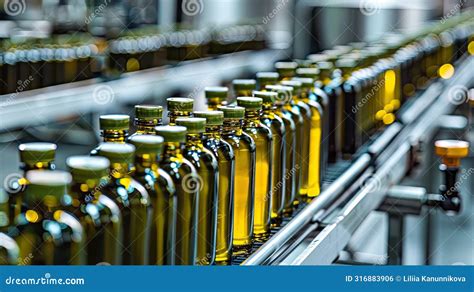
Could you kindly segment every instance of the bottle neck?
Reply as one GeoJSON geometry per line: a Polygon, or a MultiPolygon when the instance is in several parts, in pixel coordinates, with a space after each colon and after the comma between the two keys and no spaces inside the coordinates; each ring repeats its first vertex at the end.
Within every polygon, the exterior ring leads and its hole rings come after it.
{"type": "Polygon", "coordinates": [[[135,170],[127,163],[121,162],[115,162],[110,164],[110,176],[115,179],[120,179],[127,176],[135,170]]]}
{"type": "Polygon", "coordinates": [[[123,143],[125,143],[126,139],[128,136],[128,131],[126,130],[104,130],[103,132],[102,130],[102,135],[104,142],[123,143]]]}
{"type": "MultiPolygon", "coordinates": [[[[77,200],[80,204],[84,204],[89,202],[99,194],[100,194],[99,189],[100,191],[101,186],[105,185],[106,181],[99,178],[94,178],[92,179],[73,179],[71,186],[71,195],[73,198],[73,200],[77,200]]],[[[74,202],[73,201],[73,206],[78,207],[74,202]]]]}
{"type": "Polygon", "coordinates": [[[274,114],[274,111],[276,108],[277,107],[272,104],[274,103],[264,103],[262,107],[262,117],[264,117],[273,118],[274,114]]]}
{"type": "Polygon", "coordinates": [[[166,142],[164,143],[163,154],[163,159],[173,157],[178,158],[182,158],[182,144],[178,142],[166,142]]]}
{"type": "Polygon", "coordinates": [[[227,119],[229,120],[224,120],[223,129],[223,134],[225,135],[229,135],[234,134],[238,136],[242,135],[242,130],[243,120],[235,119],[227,119]]]}
{"type": "Polygon", "coordinates": [[[226,104],[225,100],[224,100],[220,98],[208,98],[207,101],[208,109],[211,110],[218,110],[218,107],[226,104]]]}
{"type": "Polygon", "coordinates": [[[187,111],[171,111],[168,113],[169,121],[169,125],[173,126],[176,125],[176,119],[182,117],[191,117],[192,115],[192,113],[187,111]]]}
{"type": "Polygon", "coordinates": [[[156,154],[152,153],[148,153],[144,154],[140,154],[135,156],[135,172],[138,173],[144,173],[149,169],[153,170],[154,171],[158,171],[159,167],[159,158],[156,154]]]}
{"type": "Polygon", "coordinates": [[[188,149],[192,149],[203,150],[204,147],[202,142],[203,134],[187,134],[186,148],[188,149]]]}
{"type": "Polygon", "coordinates": [[[222,130],[222,126],[206,126],[205,136],[208,138],[220,139],[221,138],[222,130]]]}
{"type": "Polygon", "coordinates": [[[162,124],[162,119],[157,119],[159,120],[148,121],[140,120],[136,120],[135,122],[136,130],[136,134],[138,134],[145,135],[143,134],[153,135],[156,133],[155,132],[154,128],[157,126],[161,126],[162,124]]]}
{"type": "Polygon", "coordinates": [[[54,162],[46,162],[42,161],[44,162],[28,163],[23,163],[22,167],[20,168],[26,173],[27,171],[34,170],[53,170],[55,169],[55,165],[54,162]]]}
{"type": "Polygon", "coordinates": [[[261,116],[261,110],[246,110],[245,113],[244,126],[252,127],[257,125],[261,116]]]}

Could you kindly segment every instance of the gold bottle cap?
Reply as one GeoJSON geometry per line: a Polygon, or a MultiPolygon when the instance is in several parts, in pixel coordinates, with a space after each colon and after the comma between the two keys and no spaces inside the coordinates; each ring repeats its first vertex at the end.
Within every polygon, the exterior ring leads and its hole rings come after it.
{"type": "Polygon", "coordinates": [[[111,114],[109,115],[101,115],[99,119],[100,127],[101,130],[108,130],[121,131],[121,130],[125,131],[129,130],[130,115],[116,114],[111,114]]]}
{"type": "Polygon", "coordinates": [[[449,167],[460,167],[460,159],[466,157],[469,153],[469,143],[465,141],[457,140],[439,140],[435,142],[435,151],[436,155],[442,157],[443,163],[449,167]]]}
{"type": "Polygon", "coordinates": [[[20,153],[20,160],[24,163],[32,163],[32,164],[40,162],[48,163],[54,161],[56,149],[57,149],[57,145],[53,143],[34,142],[28,143],[20,144],[18,148],[20,153]]]}

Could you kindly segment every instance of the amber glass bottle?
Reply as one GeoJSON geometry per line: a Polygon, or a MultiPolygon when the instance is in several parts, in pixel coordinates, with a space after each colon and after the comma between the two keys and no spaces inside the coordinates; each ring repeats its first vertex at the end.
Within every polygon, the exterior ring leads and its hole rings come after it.
{"type": "Polygon", "coordinates": [[[232,243],[233,213],[234,182],[233,179],[235,171],[235,157],[232,147],[225,141],[221,138],[223,121],[223,113],[220,111],[205,111],[203,112],[194,112],[194,117],[206,118],[206,128],[203,141],[204,147],[211,151],[217,157],[219,173],[219,189],[218,200],[217,243],[216,262],[220,264],[226,264],[230,262],[232,243]]]}
{"type": "Polygon", "coordinates": [[[255,141],[256,147],[256,167],[255,178],[256,182],[255,186],[254,205],[254,231],[253,229],[254,239],[258,242],[264,242],[269,236],[271,224],[271,211],[272,189],[272,164],[273,138],[270,129],[261,122],[262,99],[254,97],[240,97],[237,99],[238,105],[245,108],[245,116],[243,130],[255,141]]]}
{"type": "Polygon", "coordinates": [[[13,237],[19,246],[20,254],[20,259],[32,259],[24,264],[39,265],[78,265],[85,264],[84,250],[85,240],[86,240],[82,226],[75,216],[61,208],[61,201],[67,193],[68,187],[71,181],[71,175],[63,171],[37,170],[27,171],[26,178],[28,182],[28,187],[25,192],[25,202],[27,207],[26,211],[21,213],[16,219],[16,227],[10,230],[9,235],[13,237]]]}
{"type": "Polygon", "coordinates": [[[293,88],[291,87],[278,85],[267,85],[265,90],[276,92],[279,94],[278,98],[275,102],[276,108],[275,113],[284,120],[287,136],[285,141],[292,141],[286,143],[287,149],[285,177],[286,179],[286,187],[283,214],[289,217],[293,212],[295,208],[300,187],[301,177],[302,161],[301,163],[303,124],[303,118],[293,112],[290,103],[293,97],[293,88]]]}
{"type": "Polygon", "coordinates": [[[216,256],[217,211],[218,203],[219,178],[218,163],[216,158],[210,150],[203,147],[203,133],[205,132],[206,118],[178,118],[176,121],[177,125],[186,127],[187,131],[187,140],[183,154],[195,167],[198,175],[199,191],[199,196],[197,242],[197,250],[196,261],[198,265],[210,265],[214,263],[216,256]]]}
{"type": "Polygon", "coordinates": [[[195,168],[192,163],[183,156],[183,147],[186,140],[186,128],[181,126],[159,126],[155,128],[156,134],[164,138],[164,145],[161,163],[161,167],[170,175],[176,188],[177,204],[177,219],[176,234],[175,257],[175,264],[180,265],[194,265],[196,262],[196,254],[197,240],[196,233],[198,226],[198,209],[200,181],[195,168]]]}
{"type": "Polygon", "coordinates": [[[175,261],[176,230],[177,210],[177,199],[175,186],[169,174],[162,169],[159,164],[164,141],[162,137],[153,135],[133,135],[130,139],[130,143],[135,146],[135,170],[132,177],[146,188],[149,194],[152,206],[151,225],[149,251],[149,264],[158,265],[172,265],[175,261]]]}
{"type": "Polygon", "coordinates": [[[163,125],[162,124],[163,109],[162,106],[152,105],[135,105],[135,115],[134,124],[136,128],[136,132],[132,135],[154,135],[155,133],[154,127],[163,125]]]}
{"type": "Polygon", "coordinates": [[[262,115],[260,121],[268,127],[271,131],[273,139],[272,160],[272,191],[271,210],[272,226],[280,226],[282,221],[286,187],[285,186],[286,182],[285,178],[286,164],[286,131],[284,123],[280,116],[275,113],[276,108],[275,103],[279,98],[278,93],[274,92],[254,91],[253,94],[254,96],[262,99],[262,115]]]}
{"type": "Polygon", "coordinates": [[[26,180],[24,177],[25,173],[31,170],[54,170],[55,166],[54,162],[57,145],[52,143],[34,142],[21,144],[18,147],[20,155],[21,169],[24,171],[23,176],[9,183],[7,190],[9,194],[8,201],[9,208],[8,212],[9,214],[7,220],[8,222],[3,225],[7,226],[13,224],[16,216],[22,213],[25,209],[22,199],[24,195],[23,194],[27,186],[26,180]]]}
{"type": "Polygon", "coordinates": [[[181,117],[191,117],[192,115],[194,100],[189,98],[173,97],[171,98],[167,98],[167,106],[169,121],[169,125],[172,126],[176,125],[175,120],[176,122],[176,118],[181,117]]]}
{"type": "Polygon", "coordinates": [[[70,189],[70,194],[72,197],[72,206],[74,214],[79,220],[83,227],[87,242],[85,249],[86,263],[90,265],[103,264],[119,265],[121,262],[121,256],[123,243],[122,238],[123,234],[122,229],[122,216],[119,207],[113,200],[102,193],[102,187],[108,183],[108,172],[110,164],[106,158],[102,157],[73,156],[68,158],[66,163],[72,175],[72,183],[70,189]]]}
{"type": "Polygon", "coordinates": [[[205,87],[204,92],[205,90],[205,96],[207,101],[208,109],[211,110],[217,110],[218,106],[226,105],[227,103],[228,93],[228,89],[227,87],[217,86],[214,86],[210,87],[205,87]]]}
{"type": "Polygon", "coordinates": [[[123,227],[123,235],[122,264],[129,265],[142,265],[148,263],[151,216],[151,203],[149,195],[144,186],[131,177],[134,170],[133,166],[135,151],[135,147],[129,144],[109,143],[102,143],[98,148],[98,155],[108,158],[110,162],[110,182],[103,187],[103,192],[117,203],[122,213],[123,227]]]}
{"type": "Polygon", "coordinates": [[[224,118],[222,139],[229,143],[234,151],[235,159],[235,173],[233,178],[235,187],[233,205],[234,205],[233,226],[233,244],[232,251],[233,255],[244,255],[249,253],[252,245],[253,218],[255,183],[256,145],[252,138],[242,130],[244,115],[245,117],[245,108],[236,106],[222,106],[218,109],[224,113],[224,118]]]}

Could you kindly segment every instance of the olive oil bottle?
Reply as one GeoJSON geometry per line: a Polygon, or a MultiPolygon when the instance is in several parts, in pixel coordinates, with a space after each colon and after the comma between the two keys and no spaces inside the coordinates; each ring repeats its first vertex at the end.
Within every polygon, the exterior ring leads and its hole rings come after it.
{"type": "Polygon", "coordinates": [[[254,205],[254,228],[253,232],[255,241],[260,242],[264,242],[268,237],[270,233],[271,219],[272,181],[272,165],[273,137],[270,129],[261,122],[262,99],[254,97],[240,97],[237,99],[238,105],[245,108],[245,116],[243,130],[255,141],[256,147],[256,167],[255,178],[256,182],[255,186],[254,205]]]}
{"type": "Polygon", "coordinates": [[[274,104],[277,99],[278,101],[278,93],[273,92],[253,91],[254,96],[262,99],[262,107],[263,109],[260,121],[270,129],[273,137],[272,162],[272,185],[271,214],[272,226],[280,226],[282,221],[286,187],[285,188],[286,181],[284,178],[286,174],[286,137],[287,136],[285,126],[283,120],[274,112],[276,108],[274,104]]]}
{"type": "Polygon", "coordinates": [[[253,222],[255,183],[256,153],[256,146],[254,140],[246,133],[242,131],[243,121],[245,114],[245,108],[236,106],[222,106],[217,108],[224,113],[224,118],[222,139],[229,143],[233,150],[235,157],[235,173],[233,179],[235,186],[233,204],[234,209],[233,216],[233,230],[232,255],[245,255],[249,253],[252,246],[253,222]]]}
{"type": "Polygon", "coordinates": [[[258,86],[258,90],[261,91],[266,91],[265,87],[268,85],[274,85],[278,84],[279,78],[279,74],[276,72],[258,72],[256,75],[258,86]]]}
{"type": "Polygon", "coordinates": [[[228,93],[228,89],[227,87],[217,86],[214,86],[210,87],[205,87],[204,92],[205,90],[205,96],[207,101],[208,109],[211,110],[217,110],[218,106],[225,105],[227,104],[228,93]]]}
{"type": "Polygon", "coordinates": [[[203,147],[203,133],[205,132],[206,118],[178,118],[176,121],[177,125],[186,127],[187,131],[187,139],[183,155],[187,159],[195,166],[198,175],[199,195],[197,241],[197,250],[196,261],[198,265],[209,265],[213,264],[216,258],[217,213],[218,206],[219,176],[218,161],[211,151],[203,147]]]}
{"type": "Polygon", "coordinates": [[[132,177],[146,188],[150,197],[152,208],[152,213],[149,250],[149,264],[156,265],[173,265],[175,260],[176,231],[177,209],[177,202],[176,189],[171,177],[160,167],[159,163],[163,147],[164,141],[162,137],[153,135],[133,135],[130,139],[130,143],[135,146],[135,170],[132,177]]]}
{"type": "Polygon", "coordinates": [[[125,143],[126,140],[129,134],[130,122],[130,116],[121,114],[113,114],[109,115],[101,115],[99,119],[101,134],[103,138],[103,142],[125,143]]]}
{"type": "Polygon", "coordinates": [[[303,102],[301,98],[302,86],[301,82],[292,80],[284,80],[280,83],[285,86],[289,86],[293,88],[293,98],[289,104],[293,113],[303,118],[303,121],[302,128],[303,126],[301,144],[302,142],[301,163],[301,174],[300,178],[301,180],[299,192],[299,196],[295,201],[296,205],[302,199],[304,201],[308,193],[309,170],[310,166],[309,162],[310,152],[309,154],[310,144],[311,122],[312,117],[310,108],[307,104],[303,102]]]}
{"type": "Polygon", "coordinates": [[[298,64],[295,62],[276,62],[274,66],[279,76],[280,81],[289,80],[291,80],[294,76],[295,78],[297,67],[298,69],[298,64]]]}
{"type": "Polygon", "coordinates": [[[154,127],[163,125],[162,124],[163,109],[162,106],[152,105],[135,105],[135,115],[134,124],[136,128],[134,135],[154,135],[155,133],[154,127]]]}
{"type": "Polygon", "coordinates": [[[25,202],[27,207],[26,211],[21,213],[16,219],[16,227],[10,230],[9,235],[14,238],[20,249],[20,259],[32,259],[24,264],[39,265],[80,265],[85,264],[85,259],[83,251],[86,239],[83,228],[75,216],[63,209],[61,205],[61,201],[67,193],[67,189],[71,181],[71,174],[61,171],[39,170],[27,171],[26,178],[28,182],[28,187],[25,192],[25,202]]]}
{"type": "Polygon", "coordinates": [[[308,173],[308,190],[306,196],[307,201],[311,201],[314,197],[318,196],[321,190],[321,174],[322,170],[321,161],[322,135],[322,118],[323,110],[320,104],[309,98],[314,88],[314,79],[310,78],[298,78],[296,79],[292,79],[301,82],[302,86],[301,97],[300,101],[307,105],[311,112],[311,119],[309,140],[308,173]]]}
{"type": "Polygon", "coordinates": [[[266,90],[277,92],[279,96],[278,100],[275,101],[276,107],[275,113],[282,118],[285,124],[287,137],[286,136],[287,155],[285,176],[286,180],[286,188],[283,213],[287,216],[290,216],[293,212],[295,208],[301,184],[302,156],[303,117],[293,112],[292,109],[291,103],[293,96],[293,88],[291,87],[278,85],[267,85],[266,90]]]}
{"type": "Polygon", "coordinates": [[[171,97],[173,98],[167,98],[167,106],[169,121],[169,125],[172,126],[176,125],[175,121],[179,117],[192,117],[193,106],[194,104],[194,100],[189,98],[175,97],[171,97]]]}
{"type": "Polygon", "coordinates": [[[27,186],[24,176],[29,170],[54,170],[55,166],[54,162],[57,145],[53,143],[33,142],[29,143],[20,144],[18,148],[20,155],[21,168],[23,171],[23,177],[19,178],[18,181],[13,182],[14,185],[8,186],[9,196],[8,200],[10,208],[9,211],[9,215],[8,222],[13,225],[15,217],[22,213],[25,209],[23,202],[23,194],[27,186]]]}
{"type": "Polygon", "coordinates": [[[122,213],[123,231],[122,265],[139,265],[148,264],[151,217],[151,200],[146,188],[130,176],[134,170],[133,166],[135,153],[135,146],[125,143],[121,144],[117,143],[102,143],[98,148],[98,155],[108,158],[110,162],[110,182],[103,187],[103,192],[117,203],[122,213]]]}
{"type": "Polygon", "coordinates": [[[235,171],[235,158],[233,150],[229,143],[222,139],[223,112],[219,111],[205,111],[203,112],[194,112],[194,117],[206,118],[206,126],[203,143],[205,147],[213,153],[217,159],[219,172],[219,181],[217,227],[217,243],[216,262],[219,264],[228,264],[231,259],[232,240],[233,218],[233,207],[234,185],[233,179],[235,171]]]}
{"type": "Polygon", "coordinates": [[[198,175],[195,168],[192,163],[183,157],[183,146],[186,141],[186,128],[181,126],[159,126],[155,128],[156,134],[164,138],[164,145],[162,157],[161,166],[171,177],[176,188],[177,204],[176,238],[175,253],[175,265],[194,265],[196,262],[196,256],[198,219],[199,189],[200,184],[198,175]]]}
{"type": "Polygon", "coordinates": [[[118,206],[113,200],[102,193],[101,188],[108,183],[108,172],[110,165],[108,159],[101,157],[77,156],[73,156],[68,158],[66,163],[72,175],[72,182],[69,193],[72,198],[72,209],[74,214],[80,222],[83,228],[87,242],[84,250],[87,264],[91,265],[102,264],[106,264],[117,265],[121,264],[122,242],[123,231],[122,230],[122,215],[118,206]]]}
{"type": "Polygon", "coordinates": [[[245,97],[246,96],[252,96],[252,92],[257,89],[256,88],[256,80],[252,79],[236,79],[231,83],[233,83],[233,87],[234,95],[233,94],[234,100],[234,102],[236,98],[241,96],[245,97]]]}

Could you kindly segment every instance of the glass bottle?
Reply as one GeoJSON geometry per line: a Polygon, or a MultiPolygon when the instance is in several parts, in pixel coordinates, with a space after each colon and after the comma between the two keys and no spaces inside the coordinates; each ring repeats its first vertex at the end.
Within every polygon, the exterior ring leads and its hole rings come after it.
{"type": "Polygon", "coordinates": [[[16,217],[16,224],[15,228],[10,229],[9,234],[15,240],[20,250],[19,259],[31,259],[25,264],[38,265],[80,265],[85,264],[85,259],[83,251],[86,239],[83,228],[75,216],[63,209],[61,205],[61,201],[67,193],[67,189],[71,181],[71,175],[63,171],[37,170],[31,170],[26,173],[26,179],[28,182],[28,187],[25,192],[24,200],[28,209],[16,217]]]}
{"type": "Polygon", "coordinates": [[[233,100],[235,103],[236,98],[242,96],[252,96],[252,92],[257,89],[256,88],[256,80],[252,79],[236,79],[232,81],[233,87],[233,92],[234,90],[233,100]]]}
{"type": "Polygon", "coordinates": [[[297,205],[301,200],[301,199],[305,200],[308,192],[309,170],[310,166],[309,161],[309,157],[311,125],[312,116],[310,107],[302,101],[301,95],[302,89],[302,84],[300,81],[290,80],[284,80],[280,82],[282,85],[292,87],[293,89],[293,97],[288,105],[291,107],[291,111],[297,115],[303,118],[302,148],[301,157],[301,170],[299,196],[295,202],[297,205]]]}
{"type": "Polygon", "coordinates": [[[99,119],[100,125],[101,135],[103,138],[103,142],[108,142],[125,143],[129,133],[130,116],[121,114],[113,114],[109,115],[101,115],[99,119]]]}
{"type": "Polygon", "coordinates": [[[229,143],[222,139],[223,112],[219,111],[206,111],[202,112],[194,112],[194,117],[206,118],[206,127],[203,141],[204,147],[211,151],[217,159],[219,172],[219,182],[217,224],[217,243],[216,262],[219,264],[228,264],[231,260],[233,217],[233,207],[234,185],[233,179],[235,171],[235,158],[233,150],[229,143]]]}
{"type": "Polygon", "coordinates": [[[137,182],[131,175],[134,171],[133,165],[134,161],[135,150],[135,146],[125,143],[121,144],[117,143],[103,143],[99,145],[97,155],[107,157],[110,162],[110,180],[108,184],[104,185],[103,192],[117,203],[122,213],[123,233],[122,264],[127,265],[142,265],[148,263],[151,216],[151,203],[149,195],[144,186],[137,182]]]}
{"type": "Polygon", "coordinates": [[[175,120],[179,117],[192,117],[193,106],[194,104],[194,100],[189,98],[175,97],[171,97],[173,98],[167,98],[167,106],[169,121],[169,125],[172,126],[176,125],[175,120]]]}
{"type": "Polygon", "coordinates": [[[296,75],[296,69],[298,68],[298,64],[295,62],[276,62],[274,66],[279,75],[279,81],[290,80],[296,75]]]}
{"type": "Polygon", "coordinates": [[[222,105],[226,105],[228,96],[228,89],[227,87],[217,86],[214,86],[210,87],[205,87],[204,92],[205,90],[205,96],[207,101],[208,109],[209,110],[217,110],[217,107],[222,105]]]}
{"type": "Polygon", "coordinates": [[[285,189],[286,180],[284,179],[286,174],[286,137],[287,136],[285,126],[283,121],[275,112],[276,107],[274,104],[279,98],[278,93],[273,92],[253,91],[254,96],[262,99],[262,114],[260,121],[270,129],[273,137],[272,162],[272,167],[271,171],[272,175],[272,181],[271,214],[272,226],[280,226],[282,221],[286,187],[285,189]]]}
{"type": "Polygon", "coordinates": [[[196,170],[192,163],[183,156],[183,147],[186,140],[186,128],[179,126],[159,126],[155,128],[156,134],[164,138],[164,145],[162,157],[161,166],[171,177],[176,188],[177,204],[177,215],[175,257],[175,264],[180,265],[194,265],[196,257],[197,238],[196,235],[198,219],[199,188],[200,184],[196,170]]]}
{"type": "Polygon", "coordinates": [[[260,242],[264,242],[268,237],[270,233],[271,219],[272,180],[272,162],[273,138],[270,129],[261,122],[262,99],[254,97],[239,97],[237,100],[238,105],[245,108],[245,116],[243,130],[255,141],[256,147],[256,167],[255,178],[256,182],[255,186],[254,203],[254,228],[253,232],[255,241],[260,242]]]}
{"type": "Polygon", "coordinates": [[[187,131],[187,140],[183,155],[187,159],[195,166],[198,175],[199,191],[197,242],[197,250],[196,261],[198,265],[212,265],[216,259],[217,212],[218,203],[219,177],[218,161],[211,151],[205,148],[203,144],[203,134],[205,130],[206,122],[206,118],[178,118],[176,121],[177,125],[186,127],[187,131]]]}
{"type": "Polygon", "coordinates": [[[222,139],[229,143],[233,150],[235,157],[235,173],[233,179],[234,185],[239,187],[234,189],[234,197],[233,204],[234,208],[233,221],[233,230],[232,253],[234,256],[239,255],[245,255],[250,252],[252,245],[253,223],[254,198],[255,186],[256,148],[254,140],[246,133],[242,129],[245,110],[243,107],[233,106],[222,106],[217,108],[224,113],[224,118],[222,139]]]}
{"type": "Polygon", "coordinates": [[[20,252],[19,247],[15,240],[11,237],[6,234],[7,233],[0,232],[0,266],[7,265],[16,265],[21,264],[20,259],[20,252]]]}
{"type": "Polygon", "coordinates": [[[162,106],[154,105],[135,105],[135,115],[134,124],[136,128],[136,132],[132,135],[155,135],[155,130],[153,129],[157,126],[161,126],[162,124],[163,109],[162,106]]]}
{"type": "Polygon", "coordinates": [[[321,178],[322,169],[321,162],[322,134],[322,118],[323,110],[320,104],[314,100],[310,99],[311,94],[314,88],[314,79],[310,78],[293,78],[302,84],[301,98],[300,101],[307,105],[311,112],[311,117],[309,141],[309,145],[308,166],[309,166],[308,173],[308,191],[306,195],[306,199],[308,202],[320,194],[322,181],[321,178]]]}
{"type": "Polygon", "coordinates": [[[303,78],[312,78],[315,82],[312,90],[310,94],[309,99],[314,101],[318,103],[322,108],[322,135],[323,139],[321,153],[321,177],[324,177],[325,172],[327,168],[328,158],[329,139],[325,139],[329,136],[329,99],[326,93],[322,89],[323,84],[321,83],[319,75],[321,71],[317,68],[299,68],[295,71],[297,76],[303,78]]]}
{"type": "Polygon", "coordinates": [[[110,198],[102,193],[102,187],[108,183],[108,171],[111,163],[104,157],[72,156],[67,159],[66,163],[72,175],[72,183],[70,189],[70,194],[72,198],[72,203],[71,208],[83,227],[87,241],[87,245],[84,250],[86,259],[86,263],[90,265],[103,264],[119,265],[121,262],[122,244],[122,216],[118,205],[110,198]]]}
{"type": "Polygon", "coordinates": [[[55,166],[54,162],[57,145],[53,143],[37,142],[28,143],[20,144],[18,148],[20,155],[21,168],[23,171],[23,176],[18,175],[18,179],[15,179],[10,182],[6,191],[9,193],[9,216],[8,220],[10,224],[14,223],[15,217],[20,214],[26,209],[22,201],[24,196],[23,194],[27,186],[24,176],[29,170],[54,170],[55,166]]]}
{"type": "Polygon", "coordinates": [[[130,143],[135,146],[135,170],[132,177],[146,188],[149,194],[152,206],[152,218],[150,236],[149,264],[156,265],[173,265],[175,261],[176,229],[177,213],[177,203],[176,188],[170,175],[165,170],[161,168],[159,163],[163,148],[164,141],[162,137],[153,135],[135,135],[130,138],[130,143]]]}
{"type": "Polygon", "coordinates": [[[274,85],[278,84],[279,76],[280,75],[276,72],[258,72],[256,75],[258,86],[259,87],[257,87],[259,91],[266,91],[265,87],[268,85],[274,85]]]}
{"type": "Polygon", "coordinates": [[[286,167],[285,175],[286,181],[286,187],[283,214],[286,216],[290,216],[293,212],[295,208],[301,183],[302,157],[301,152],[302,154],[303,117],[293,112],[290,103],[293,97],[293,88],[291,87],[278,85],[267,85],[265,90],[276,92],[279,94],[278,100],[275,101],[276,108],[275,113],[282,118],[285,124],[287,136],[286,141],[292,141],[286,144],[287,148],[286,167]]]}

